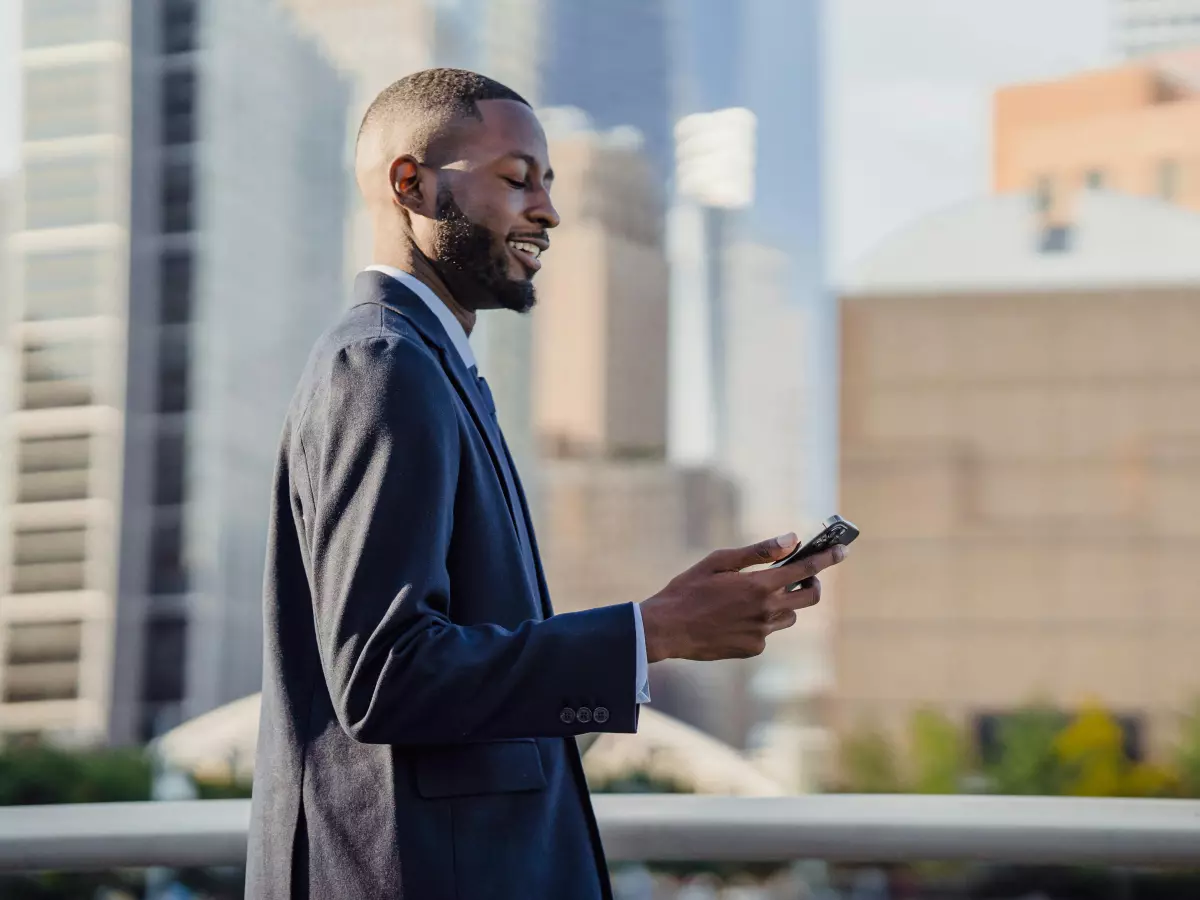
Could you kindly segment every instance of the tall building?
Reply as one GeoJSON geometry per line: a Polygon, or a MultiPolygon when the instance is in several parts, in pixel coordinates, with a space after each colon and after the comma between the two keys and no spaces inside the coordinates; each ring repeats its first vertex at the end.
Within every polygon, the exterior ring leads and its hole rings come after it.
{"type": "MultiPolygon", "coordinates": [[[[674,465],[666,460],[669,292],[664,237],[664,199],[651,163],[641,152],[637,138],[625,129],[597,133],[580,110],[556,110],[544,113],[556,175],[554,198],[562,218],[538,279],[539,304],[534,313],[534,423],[540,451],[539,474],[542,498],[539,538],[555,608],[565,611],[646,599],[715,547],[736,543],[737,495],[730,481],[711,467],[674,465]]],[[[654,706],[736,744],[744,743],[750,709],[744,701],[749,668],[741,663],[692,665],[676,661],[653,667],[652,690],[654,706]]]]}
{"type": "Polygon", "coordinates": [[[1200,0],[1113,0],[1115,46],[1125,56],[1138,56],[1200,44],[1200,0]]]}
{"type": "MultiPolygon", "coordinates": [[[[678,110],[687,116],[679,127],[675,205],[672,211],[673,328],[672,377],[672,457],[690,461],[711,460],[733,479],[741,499],[741,534],[747,540],[804,527],[831,514],[836,499],[838,383],[836,309],[826,285],[823,182],[824,0],[691,0],[673,4],[678,110]],[[738,132],[712,114],[740,110],[753,113],[752,140],[725,140],[725,149],[748,145],[749,161],[722,152],[713,135],[738,132]],[[752,189],[743,201],[708,194],[748,182],[752,189]]],[[[811,785],[809,751],[823,740],[814,732],[813,699],[829,679],[822,615],[814,610],[756,661],[755,691],[763,712],[753,740],[782,782],[801,788],[811,785]]]]}
{"type": "Polygon", "coordinates": [[[313,339],[339,312],[345,182],[341,176],[348,88],[312,43],[299,37],[285,17],[259,0],[57,3],[30,0],[23,9],[22,72],[24,85],[22,162],[9,255],[3,339],[13,361],[5,394],[0,567],[0,732],[41,732],[83,740],[142,740],[182,720],[257,689],[261,680],[261,583],[274,453],[289,398],[313,339]]]}
{"type": "Polygon", "coordinates": [[[985,197],[933,215],[889,239],[852,274],[843,297],[841,510],[862,528],[862,536],[838,574],[839,593],[831,607],[835,628],[834,725],[842,735],[868,724],[901,735],[913,710],[926,705],[941,709],[973,731],[986,755],[998,721],[1029,702],[1051,703],[1066,713],[1097,700],[1125,718],[1132,742],[1150,755],[1160,753],[1200,691],[1194,651],[1200,632],[1195,586],[1200,576],[1200,537],[1194,499],[1200,495],[1200,360],[1193,349],[1200,338],[1200,215],[1147,200],[1096,192],[1085,195],[1067,240],[1053,245],[1040,239],[1043,225],[1025,196],[985,197]]]}
{"type": "Polygon", "coordinates": [[[660,459],[665,455],[667,408],[668,273],[664,247],[662,190],[634,135],[621,132],[598,134],[578,110],[547,110],[542,116],[551,136],[551,157],[557,174],[553,196],[563,224],[552,233],[545,268],[537,280],[540,303],[534,318],[534,423],[543,457],[641,456],[660,459]]]}
{"type": "Polygon", "coordinates": [[[1045,83],[1015,86],[999,90],[994,101],[993,189],[998,193],[1033,193],[1037,207],[1051,221],[1061,224],[1071,219],[1074,200],[1084,188],[1100,188],[1159,199],[1200,211],[1200,52],[1199,48],[1045,83]]]}
{"type": "Polygon", "coordinates": [[[607,4],[581,3],[570,0],[542,0],[537,58],[539,64],[537,101],[540,105],[577,107],[585,111],[599,129],[634,126],[645,139],[645,151],[658,178],[666,182],[673,170],[672,117],[672,63],[669,30],[668,0],[611,0],[607,4]]]}

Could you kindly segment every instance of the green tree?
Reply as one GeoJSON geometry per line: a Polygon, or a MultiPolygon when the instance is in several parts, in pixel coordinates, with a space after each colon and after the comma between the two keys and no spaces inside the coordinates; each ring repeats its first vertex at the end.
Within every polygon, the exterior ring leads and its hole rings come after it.
{"type": "Polygon", "coordinates": [[[1174,760],[1180,791],[1185,797],[1200,798],[1200,702],[1196,702],[1182,722],[1174,760]]]}
{"type": "Polygon", "coordinates": [[[965,739],[960,728],[945,715],[933,709],[923,709],[915,712],[910,722],[913,771],[913,790],[925,794],[952,794],[960,791],[970,769],[970,759],[965,739]]]}
{"type": "Polygon", "coordinates": [[[994,793],[1014,795],[1060,795],[1067,780],[1067,773],[1062,760],[1056,752],[1055,741],[1062,728],[1063,720],[1059,713],[1047,707],[1038,705],[1022,710],[1003,720],[999,727],[997,752],[994,759],[987,761],[986,774],[994,793]]]}
{"type": "Polygon", "coordinates": [[[844,738],[840,745],[841,769],[847,790],[859,793],[893,793],[901,791],[901,782],[895,749],[883,734],[872,728],[863,728],[844,738]]]}
{"type": "Polygon", "coordinates": [[[1063,792],[1075,796],[1116,797],[1121,796],[1165,796],[1172,792],[1174,776],[1164,768],[1148,763],[1134,763],[1126,754],[1123,732],[1119,723],[1100,705],[1093,703],[1086,706],[1056,738],[1055,749],[1063,763],[1068,776],[1063,792]]]}

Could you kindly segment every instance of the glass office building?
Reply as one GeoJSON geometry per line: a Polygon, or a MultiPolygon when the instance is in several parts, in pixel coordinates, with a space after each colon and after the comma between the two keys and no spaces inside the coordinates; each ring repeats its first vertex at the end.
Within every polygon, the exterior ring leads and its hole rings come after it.
{"type": "Polygon", "coordinates": [[[286,18],[259,0],[26,0],[22,32],[23,134],[7,251],[3,340],[10,360],[3,391],[0,557],[0,733],[46,733],[71,740],[144,740],[186,718],[258,689],[261,677],[261,583],[274,453],[286,405],[313,339],[341,308],[345,179],[342,174],[348,87],[312,43],[298,36],[286,18]]]}

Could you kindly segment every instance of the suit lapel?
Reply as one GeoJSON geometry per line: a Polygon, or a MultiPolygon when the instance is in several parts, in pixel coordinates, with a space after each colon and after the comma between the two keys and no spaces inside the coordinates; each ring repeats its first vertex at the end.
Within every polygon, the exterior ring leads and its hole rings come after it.
{"type": "Polygon", "coordinates": [[[383,273],[368,271],[359,274],[355,287],[356,295],[360,301],[379,304],[405,318],[438,353],[442,366],[470,413],[478,431],[483,438],[506,500],[512,523],[527,559],[524,567],[530,580],[530,588],[538,593],[543,615],[548,616],[546,594],[541,584],[523,492],[516,478],[516,473],[498,424],[483,398],[474,376],[467,367],[437,317],[419,297],[401,283],[383,273]]]}

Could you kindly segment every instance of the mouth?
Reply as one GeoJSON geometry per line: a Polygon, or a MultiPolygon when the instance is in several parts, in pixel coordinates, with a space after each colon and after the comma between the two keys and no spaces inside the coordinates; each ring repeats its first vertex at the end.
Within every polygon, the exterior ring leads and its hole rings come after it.
{"type": "Polygon", "coordinates": [[[531,274],[539,271],[541,267],[540,256],[549,246],[549,242],[545,238],[537,237],[514,237],[508,239],[506,243],[509,250],[522,266],[531,274]]]}

